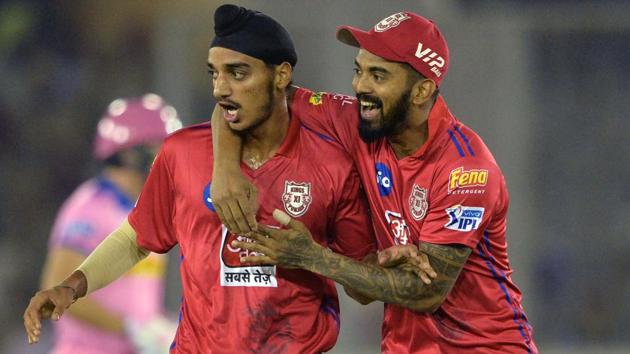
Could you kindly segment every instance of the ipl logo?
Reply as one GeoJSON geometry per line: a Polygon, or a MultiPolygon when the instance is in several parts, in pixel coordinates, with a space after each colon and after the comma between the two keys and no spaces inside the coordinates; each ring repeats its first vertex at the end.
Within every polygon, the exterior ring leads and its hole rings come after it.
{"type": "Polygon", "coordinates": [[[311,192],[311,183],[306,182],[300,183],[289,181],[285,181],[285,190],[282,198],[285,209],[291,216],[298,217],[302,215],[306,212],[312,201],[311,192]]]}
{"type": "Polygon", "coordinates": [[[479,225],[482,220],[485,208],[481,207],[471,207],[459,205],[455,205],[455,206],[445,209],[449,220],[444,226],[445,228],[457,231],[466,232],[478,229],[479,225]]]}

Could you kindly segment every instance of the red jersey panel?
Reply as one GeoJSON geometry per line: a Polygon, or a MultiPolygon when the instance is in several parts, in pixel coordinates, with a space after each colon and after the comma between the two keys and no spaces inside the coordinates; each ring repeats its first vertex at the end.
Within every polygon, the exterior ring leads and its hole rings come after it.
{"type": "Polygon", "coordinates": [[[348,96],[313,92],[299,88],[293,100],[312,104],[300,106],[308,110],[299,112],[306,126],[341,144],[354,158],[370,204],[377,242],[380,249],[399,244],[425,242],[437,244],[459,244],[471,248],[472,252],[453,289],[439,309],[433,314],[413,312],[397,305],[386,304],[382,334],[382,352],[387,353],[530,353],[538,352],[532,338],[532,330],[521,306],[521,292],[511,280],[511,270],[507,256],[506,221],[509,199],[504,177],[493,156],[479,136],[456,119],[450,112],[441,96],[437,100],[429,116],[429,140],[413,155],[398,160],[387,139],[381,139],[369,144],[362,141],[358,135],[359,111],[356,99],[348,96]]]}
{"type": "MultiPolygon", "coordinates": [[[[241,264],[238,259],[248,251],[232,247],[229,241],[246,237],[229,233],[216,214],[210,193],[213,166],[211,132],[209,124],[182,129],[166,139],[155,161],[137,205],[130,215],[129,221],[136,232],[139,246],[161,254],[179,243],[181,251],[180,269],[183,288],[181,321],[170,353],[316,353],[329,350],[336,343],[339,327],[339,306],[334,282],[307,271],[241,264]]],[[[366,199],[360,194],[360,181],[350,158],[336,143],[327,140],[302,127],[298,114],[292,114],[288,133],[276,155],[257,170],[252,170],[243,164],[242,170],[258,188],[261,203],[257,218],[260,223],[280,227],[271,216],[275,208],[282,210],[306,224],[316,241],[352,258],[361,258],[376,249],[372,232],[369,227],[369,217],[366,199]]]]}

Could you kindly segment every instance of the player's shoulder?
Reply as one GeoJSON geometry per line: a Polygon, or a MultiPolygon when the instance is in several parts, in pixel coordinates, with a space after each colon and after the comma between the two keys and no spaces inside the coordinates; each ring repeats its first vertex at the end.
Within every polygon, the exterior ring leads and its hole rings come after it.
{"type": "Polygon", "coordinates": [[[198,140],[211,139],[211,127],[209,122],[202,123],[186,126],[170,134],[164,139],[163,150],[168,150],[185,147],[186,146],[194,145],[198,140]]]}
{"type": "Polygon", "coordinates": [[[300,107],[307,107],[307,108],[324,110],[333,108],[340,109],[357,104],[357,100],[355,97],[338,93],[322,91],[313,91],[307,88],[300,87],[296,87],[292,95],[292,105],[296,105],[300,107]]]}
{"type": "Polygon", "coordinates": [[[81,210],[87,205],[91,204],[98,198],[101,191],[101,183],[99,178],[91,178],[81,183],[72,193],[69,197],[65,200],[63,208],[70,209],[74,209],[81,210]]]}
{"type": "Polygon", "coordinates": [[[70,220],[81,220],[86,222],[97,221],[101,215],[95,211],[100,210],[110,210],[115,201],[112,193],[109,193],[109,189],[103,188],[103,178],[92,178],[82,183],[65,201],[62,206],[58,215],[58,219],[66,222],[70,220]]]}
{"type": "Polygon", "coordinates": [[[300,158],[307,160],[309,164],[318,169],[326,170],[331,174],[338,175],[346,175],[350,173],[354,165],[352,158],[337,139],[333,137],[312,129],[308,125],[300,124],[300,158]]]}
{"type": "Polygon", "coordinates": [[[435,174],[438,180],[451,181],[456,180],[463,184],[470,183],[486,183],[483,181],[492,180],[499,181],[503,180],[503,174],[492,153],[478,134],[468,127],[456,120],[444,133],[442,139],[440,139],[441,147],[432,158],[435,160],[435,174]]]}

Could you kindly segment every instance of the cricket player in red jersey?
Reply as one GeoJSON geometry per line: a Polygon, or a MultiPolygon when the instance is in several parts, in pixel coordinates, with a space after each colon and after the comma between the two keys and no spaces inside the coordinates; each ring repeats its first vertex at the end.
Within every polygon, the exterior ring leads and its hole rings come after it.
{"type": "MultiPolygon", "coordinates": [[[[212,134],[208,123],[182,129],[166,138],[152,168],[137,204],[124,224],[91,254],[82,266],[58,286],[37,293],[25,313],[25,325],[30,341],[38,341],[41,317],[58,318],[74,299],[105,285],[122,270],[150,252],[165,253],[178,243],[181,249],[181,273],[183,297],[179,327],[170,351],[176,353],[318,353],[330,350],[337,340],[339,328],[339,306],[334,281],[302,269],[285,269],[274,266],[242,263],[240,259],[256,254],[231,245],[233,241],[247,238],[229,232],[218,217],[210,192],[212,180],[212,134]]],[[[218,8],[215,14],[215,37],[210,46],[208,63],[213,83],[213,94],[221,106],[230,128],[244,138],[242,171],[258,188],[263,202],[257,213],[260,224],[281,227],[272,217],[272,210],[280,209],[307,225],[317,243],[358,260],[375,250],[366,199],[360,192],[360,181],[352,161],[339,144],[309,130],[302,124],[300,114],[305,103],[298,101],[287,105],[286,89],[290,83],[297,57],[288,32],[272,19],[261,13],[227,5],[218,8]]]]}
{"type": "MultiPolygon", "coordinates": [[[[293,103],[305,126],[338,142],[351,154],[358,168],[370,205],[381,258],[391,256],[388,248],[397,245],[414,245],[429,256],[430,264],[438,273],[437,279],[429,285],[407,279],[384,279],[371,266],[328,252],[310,240],[308,227],[286,215],[279,218],[289,230],[275,230],[258,226],[261,235],[251,235],[257,242],[246,244],[235,241],[235,245],[265,254],[243,259],[250,262],[262,262],[306,269],[330,278],[368,298],[386,301],[382,337],[382,353],[536,353],[537,349],[532,337],[532,331],[521,305],[521,292],[513,282],[507,254],[506,223],[509,200],[505,179],[492,154],[478,135],[455,118],[438,90],[449,65],[449,51],[445,40],[434,22],[410,12],[401,12],[383,19],[368,32],[347,26],[339,27],[337,38],[344,43],[360,48],[356,57],[353,87],[357,98],[298,89],[293,95],[293,103]],[[318,102],[310,105],[298,103],[318,102]]],[[[224,183],[229,172],[234,186],[239,184],[233,165],[224,154],[224,165],[215,168],[215,179],[224,183]]],[[[237,141],[227,135],[218,144],[237,141]]],[[[247,199],[235,194],[234,201],[241,204],[247,199]]]]}

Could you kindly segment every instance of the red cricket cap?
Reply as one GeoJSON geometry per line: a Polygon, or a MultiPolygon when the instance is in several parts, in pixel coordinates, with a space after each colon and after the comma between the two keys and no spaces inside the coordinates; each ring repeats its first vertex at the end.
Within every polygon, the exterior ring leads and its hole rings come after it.
{"type": "Polygon", "coordinates": [[[439,29],[432,21],[411,12],[399,12],[383,19],[367,32],[350,26],[341,26],[337,28],[337,39],[346,44],[364,49],[375,55],[390,61],[407,63],[424,76],[432,80],[439,86],[447,71],[449,62],[449,52],[447,44],[439,29]]]}

